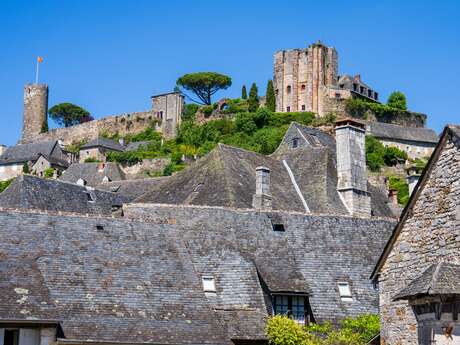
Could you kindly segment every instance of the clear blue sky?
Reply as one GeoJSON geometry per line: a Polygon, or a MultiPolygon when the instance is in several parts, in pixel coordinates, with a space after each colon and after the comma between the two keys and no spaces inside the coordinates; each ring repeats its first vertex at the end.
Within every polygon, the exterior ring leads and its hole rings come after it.
{"type": "Polygon", "coordinates": [[[460,123],[460,92],[458,80],[460,76],[460,1],[342,1],[279,1],[190,1],[135,1],[1,0],[0,5],[0,142],[11,146],[19,139],[22,122],[22,85],[34,80],[36,55],[46,58],[41,70],[41,80],[50,86],[50,106],[62,102],[71,102],[83,106],[97,118],[119,113],[149,109],[151,95],[172,90],[178,76],[193,71],[216,71],[230,75],[234,86],[216,96],[239,96],[242,84],[255,81],[264,93],[266,81],[272,77],[273,51],[286,48],[301,48],[318,39],[338,49],[340,62],[340,73],[361,74],[364,81],[379,91],[381,99],[385,100],[391,91],[398,89],[407,95],[410,109],[429,114],[428,125],[439,132],[446,123],[460,123]]]}

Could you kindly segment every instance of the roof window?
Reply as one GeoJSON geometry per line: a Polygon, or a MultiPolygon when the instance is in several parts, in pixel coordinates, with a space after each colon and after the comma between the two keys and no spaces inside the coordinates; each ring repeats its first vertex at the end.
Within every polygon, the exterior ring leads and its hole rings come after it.
{"type": "Polygon", "coordinates": [[[216,292],[215,280],[213,276],[203,276],[202,279],[203,291],[206,292],[216,292]]]}
{"type": "Polygon", "coordinates": [[[340,297],[342,301],[352,301],[353,299],[352,300],[351,290],[348,282],[339,282],[337,283],[340,297]]]}

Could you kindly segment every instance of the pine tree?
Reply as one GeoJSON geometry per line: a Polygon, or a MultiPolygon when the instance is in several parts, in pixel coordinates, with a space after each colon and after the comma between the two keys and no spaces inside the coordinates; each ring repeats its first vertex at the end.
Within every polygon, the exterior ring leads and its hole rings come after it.
{"type": "Polygon", "coordinates": [[[242,87],[242,93],[241,98],[243,99],[247,99],[247,92],[246,87],[244,84],[242,87]]]}
{"type": "Polygon", "coordinates": [[[258,108],[259,106],[258,89],[255,83],[253,83],[250,90],[248,102],[248,111],[251,112],[255,112],[258,108]]]}
{"type": "Polygon", "coordinates": [[[274,112],[275,112],[276,108],[276,102],[274,89],[272,80],[269,80],[267,84],[266,97],[266,107],[269,111],[274,112]]]}

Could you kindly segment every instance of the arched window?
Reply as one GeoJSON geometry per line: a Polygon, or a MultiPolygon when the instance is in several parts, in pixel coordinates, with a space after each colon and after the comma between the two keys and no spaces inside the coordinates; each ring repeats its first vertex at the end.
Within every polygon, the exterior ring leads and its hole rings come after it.
{"type": "Polygon", "coordinates": [[[306,89],[306,85],[304,84],[301,85],[301,90],[305,90],[306,89]]]}
{"type": "Polygon", "coordinates": [[[289,84],[287,87],[287,93],[291,93],[291,87],[289,84]]]}

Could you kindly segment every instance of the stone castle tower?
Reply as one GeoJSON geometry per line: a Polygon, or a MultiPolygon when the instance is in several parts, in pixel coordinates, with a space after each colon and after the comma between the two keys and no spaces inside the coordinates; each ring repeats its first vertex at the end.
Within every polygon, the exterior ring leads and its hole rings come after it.
{"type": "Polygon", "coordinates": [[[24,106],[23,121],[22,140],[23,142],[30,138],[39,135],[42,129],[47,127],[48,99],[48,86],[45,84],[27,84],[24,88],[24,106]]]}
{"type": "Polygon", "coordinates": [[[333,86],[337,84],[338,68],[338,60],[337,51],[332,47],[327,47],[319,41],[305,49],[300,49],[284,50],[276,52],[274,56],[274,85],[276,97],[276,112],[285,112],[310,111],[320,114],[322,87],[327,86],[333,86]]]}

